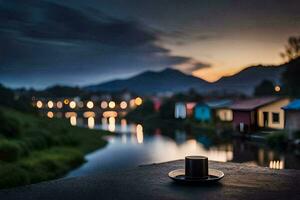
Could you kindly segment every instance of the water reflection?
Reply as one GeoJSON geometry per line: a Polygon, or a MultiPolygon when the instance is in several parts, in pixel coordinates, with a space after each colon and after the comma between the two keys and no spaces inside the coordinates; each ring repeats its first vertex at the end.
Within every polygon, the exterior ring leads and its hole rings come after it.
{"type": "Polygon", "coordinates": [[[94,117],[88,117],[88,128],[93,129],[95,126],[95,121],[94,117]]]}
{"type": "MultiPolygon", "coordinates": [[[[136,166],[142,164],[162,162],[183,158],[187,155],[203,155],[209,157],[210,160],[225,162],[229,161],[243,163],[255,166],[263,166],[275,169],[291,168],[300,169],[300,159],[296,157],[293,153],[278,152],[270,149],[262,143],[256,143],[249,141],[242,141],[238,139],[231,139],[225,143],[221,137],[213,136],[202,134],[189,135],[183,130],[162,130],[158,128],[149,133],[145,131],[142,124],[129,124],[126,119],[122,119],[119,112],[116,116],[116,111],[107,110],[100,115],[93,111],[87,111],[79,113],[77,110],[66,112],[53,112],[48,110],[44,113],[48,118],[59,117],[66,117],[72,126],[83,126],[92,129],[101,129],[110,131],[116,133],[108,138],[109,144],[106,148],[87,156],[93,158],[87,163],[101,160],[101,162],[93,164],[98,170],[99,163],[108,167],[108,164],[125,166],[136,166]],[[119,158],[124,163],[120,163],[115,159],[119,158]],[[109,157],[113,157],[112,160],[107,160],[109,157]]],[[[48,107],[47,103],[36,102],[36,107],[48,107]]],[[[54,102],[54,107],[59,107],[61,102],[54,102]]],[[[67,107],[70,107],[73,101],[69,101],[67,107]]],[[[94,105],[100,108],[101,105],[94,105]]],[[[121,106],[118,103],[117,107],[121,106]]],[[[108,108],[108,102],[106,102],[108,108]]]]}
{"type": "Polygon", "coordinates": [[[70,119],[70,123],[72,126],[76,126],[77,124],[77,120],[76,116],[71,116],[70,119]]]}
{"type": "Polygon", "coordinates": [[[115,117],[109,117],[109,121],[108,128],[109,131],[114,132],[116,128],[115,123],[115,117]]]}
{"type": "Polygon", "coordinates": [[[143,128],[141,124],[138,124],[136,127],[136,133],[137,141],[139,144],[143,143],[143,128]]]}
{"type": "Polygon", "coordinates": [[[272,161],[270,161],[269,168],[274,169],[284,169],[284,161],[282,160],[276,160],[278,161],[274,160],[272,161]]]}

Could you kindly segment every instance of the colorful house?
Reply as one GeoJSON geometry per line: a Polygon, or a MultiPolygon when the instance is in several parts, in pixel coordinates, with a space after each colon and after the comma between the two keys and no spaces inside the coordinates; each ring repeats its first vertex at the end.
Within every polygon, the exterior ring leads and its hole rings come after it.
{"type": "Polygon", "coordinates": [[[203,103],[198,103],[195,107],[195,119],[201,121],[211,121],[216,119],[217,118],[222,121],[232,121],[232,111],[229,107],[232,103],[232,101],[230,100],[217,100],[219,101],[214,101],[203,103]]]}
{"type": "Polygon", "coordinates": [[[212,115],[211,108],[205,103],[200,103],[196,104],[194,112],[195,119],[202,122],[207,122],[212,120],[212,115]]]}
{"type": "Polygon", "coordinates": [[[230,106],[234,103],[230,100],[220,100],[218,101],[208,102],[207,105],[211,108],[213,115],[221,121],[227,122],[232,121],[233,117],[233,114],[231,108],[230,110],[230,106]]]}
{"type": "Polygon", "coordinates": [[[288,131],[289,139],[293,139],[293,133],[300,130],[300,99],[296,99],[289,104],[283,107],[283,109],[285,112],[285,129],[288,131]]]}
{"type": "Polygon", "coordinates": [[[175,118],[178,119],[185,119],[187,115],[186,111],[186,107],[185,103],[181,102],[177,102],[175,105],[175,118]]]}
{"type": "Polygon", "coordinates": [[[289,103],[289,99],[285,98],[271,97],[264,97],[262,98],[256,98],[248,100],[240,101],[235,103],[230,107],[233,111],[233,123],[234,129],[238,130],[241,132],[245,132],[254,131],[261,128],[284,129],[284,110],[281,108],[289,103]]]}

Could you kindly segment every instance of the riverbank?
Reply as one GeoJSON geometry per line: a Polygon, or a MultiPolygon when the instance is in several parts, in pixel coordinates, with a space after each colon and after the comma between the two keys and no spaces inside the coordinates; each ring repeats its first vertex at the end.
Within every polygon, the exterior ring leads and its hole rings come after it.
{"type": "Polygon", "coordinates": [[[109,132],[98,130],[92,130],[84,128],[74,127],[70,126],[68,121],[61,119],[51,119],[43,118],[29,114],[22,113],[15,110],[0,107],[0,188],[6,188],[35,183],[61,177],[70,170],[78,166],[84,162],[84,155],[94,150],[104,147],[107,143],[103,138],[104,134],[108,136],[109,132]]]}

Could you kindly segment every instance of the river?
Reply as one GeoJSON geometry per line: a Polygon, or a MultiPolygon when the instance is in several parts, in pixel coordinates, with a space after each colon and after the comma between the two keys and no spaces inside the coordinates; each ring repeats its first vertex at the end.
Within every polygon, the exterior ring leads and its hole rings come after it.
{"type": "Polygon", "coordinates": [[[108,144],[106,147],[95,151],[85,156],[87,162],[70,172],[66,177],[71,177],[95,174],[110,171],[127,169],[136,167],[140,165],[164,162],[183,158],[188,155],[202,155],[207,156],[210,160],[224,162],[235,162],[244,163],[248,165],[269,167],[273,169],[282,169],[287,168],[300,169],[300,159],[295,153],[285,152],[280,152],[270,149],[265,145],[260,143],[240,140],[241,139],[232,139],[228,142],[220,143],[216,144],[204,135],[192,136],[181,130],[177,130],[172,133],[165,134],[158,130],[153,133],[144,133],[142,125],[127,125],[125,121],[120,124],[113,124],[115,125],[103,124],[98,126],[94,126],[95,129],[103,129],[112,131],[114,134],[106,137],[108,144]]]}

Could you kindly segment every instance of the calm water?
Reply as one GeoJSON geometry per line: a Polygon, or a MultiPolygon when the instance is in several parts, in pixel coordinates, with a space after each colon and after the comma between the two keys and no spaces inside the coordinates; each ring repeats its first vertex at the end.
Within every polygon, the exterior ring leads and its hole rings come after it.
{"type": "Polygon", "coordinates": [[[103,124],[99,126],[95,126],[95,128],[109,130],[120,133],[106,138],[109,142],[106,147],[86,155],[87,162],[78,168],[70,172],[67,177],[87,175],[109,171],[126,169],[135,167],[140,165],[147,164],[164,162],[178,159],[182,159],[187,155],[202,155],[206,156],[211,160],[225,162],[231,161],[245,163],[249,165],[269,167],[275,169],[291,168],[300,169],[300,159],[293,153],[280,153],[269,149],[263,145],[234,139],[227,142],[215,144],[212,140],[204,135],[191,136],[182,131],[177,130],[172,133],[165,134],[160,131],[154,131],[157,133],[145,134],[141,125],[127,125],[125,120],[118,126],[113,120],[114,124],[103,124]]]}

